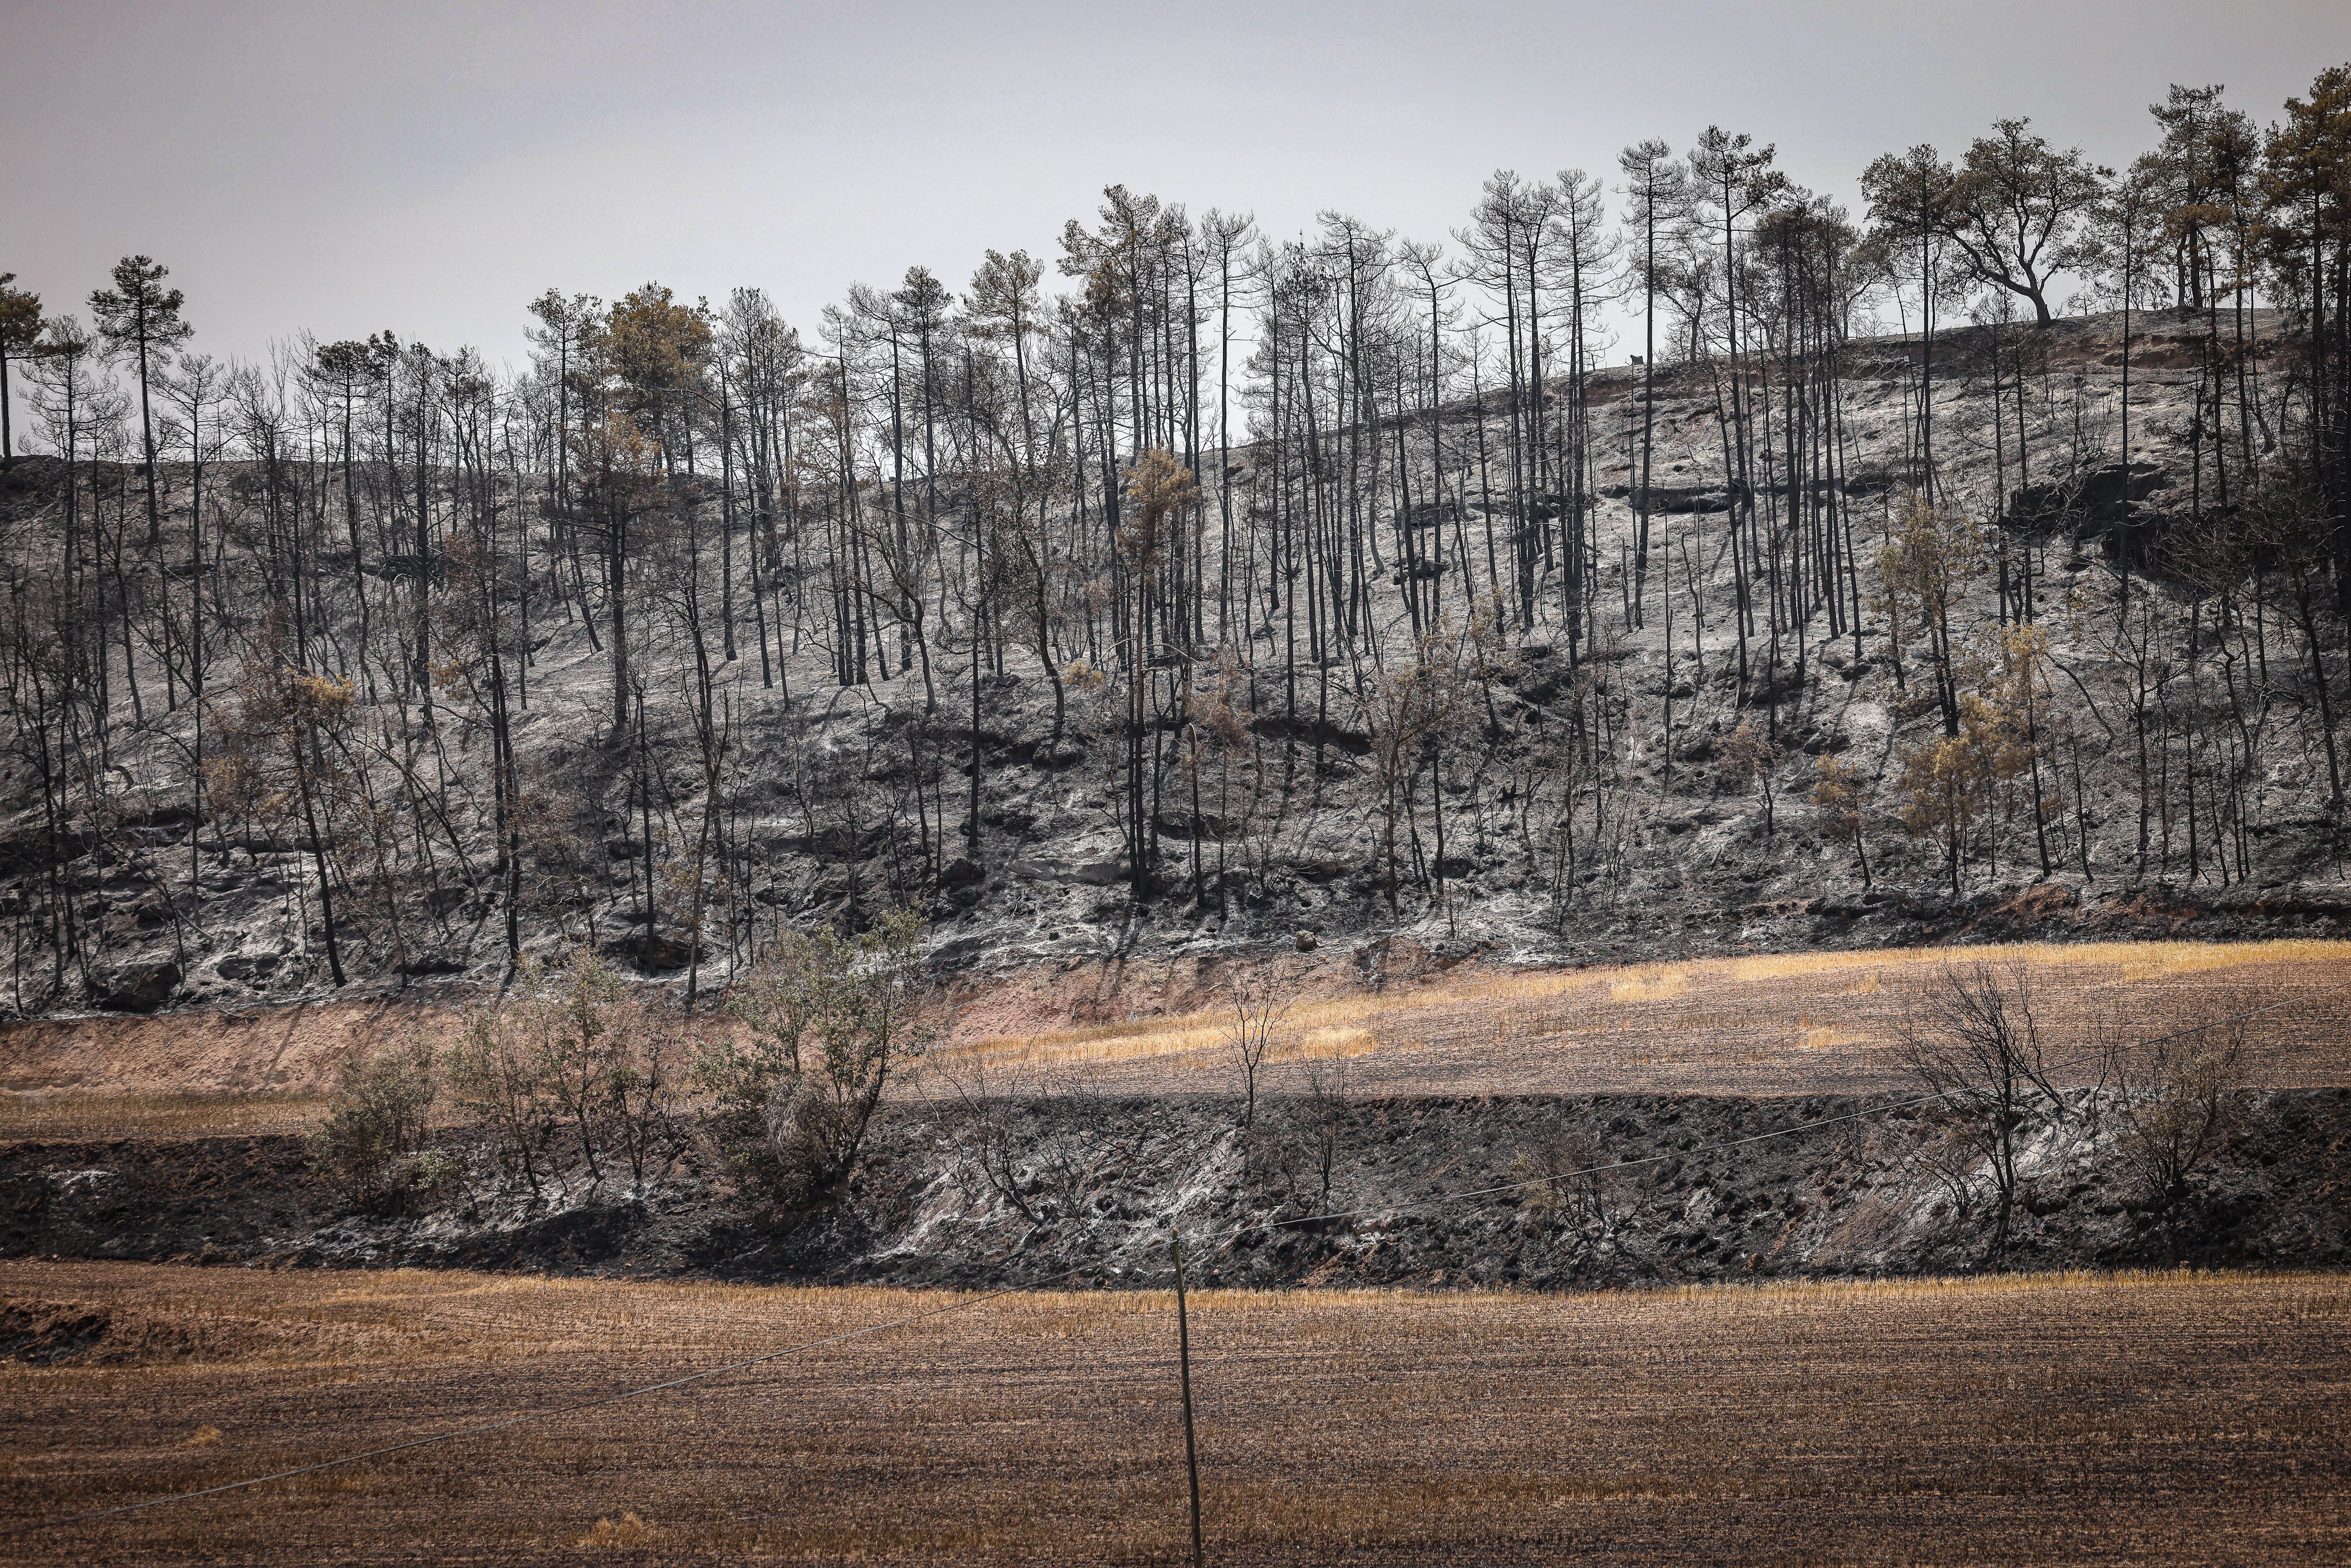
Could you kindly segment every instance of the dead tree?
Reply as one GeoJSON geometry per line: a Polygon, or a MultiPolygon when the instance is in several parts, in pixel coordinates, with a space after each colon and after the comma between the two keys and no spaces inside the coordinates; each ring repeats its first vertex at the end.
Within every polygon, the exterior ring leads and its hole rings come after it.
{"type": "Polygon", "coordinates": [[[2039,1116],[2064,1113],[2064,1104],[2046,1061],[2031,977],[2021,963],[2001,967],[1981,964],[1952,969],[1917,998],[1903,1022],[1904,1063],[1946,1117],[1959,1142],[1988,1169],[1994,1197],[1988,1211],[1991,1256],[2002,1256],[2010,1240],[2022,1147],[2039,1116]]]}
{"type": "Polygon", "coordinates": [[[1289,1007],[1279,978],[1262,967],[1237,973],[1228,983],[1226,993],[1228,1011],[1223,1038],[1241,1075],[1244,1096],[1243,1128],[1253,1126],[1258,1078],[1287,1015],[1289,1007]]]}

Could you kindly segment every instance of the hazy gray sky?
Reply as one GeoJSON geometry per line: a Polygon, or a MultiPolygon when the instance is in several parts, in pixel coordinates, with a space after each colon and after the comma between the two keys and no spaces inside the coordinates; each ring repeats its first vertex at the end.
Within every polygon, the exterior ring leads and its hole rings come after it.
{"type": "Polygon", "coordinates": [[[1848,200],[1869,157],[1923,141],[1953,151],[2001,115],[2029,114],[2052,137],[2117,163],[2148,143],[2147,108],[2172,82],[2217,83],[2263,124],[2325,65],[2351,58],[2351,6],[2339,0],[2095,3],[1248,5],[565,5],[103,4],[92,0],[0,0],[0,268],[78,314],[116,256],[142,250],[170,265],[203,349],[248,357],[304,328],[329,339],[385,328],[445,350],[467,341],[518,363],[527,300],[550,285],[610,297],[653,278],[691,298],[758,283],[804,331],[851,281],[892,282],[918,261],[960,287],[987,246],[1053,257],[1060,226],[1113,180],[1199,209],[1249,210],[1279,235],[1334,207],[1417,238],[1444,238],[1498,166],[1543,177],[1574,165],[1614,176],[1616,150],[1647,135],[1681,146],[1711,121],[1773,141],[1793,178],[1848,200]]]}

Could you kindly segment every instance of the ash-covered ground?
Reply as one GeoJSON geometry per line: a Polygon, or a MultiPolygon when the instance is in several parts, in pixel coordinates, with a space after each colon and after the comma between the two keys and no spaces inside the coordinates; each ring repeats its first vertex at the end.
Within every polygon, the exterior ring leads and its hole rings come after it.
{"type": "MultiPolygon", "coordinates": [[[[981,673],[975,727],[967,643],[945,626],[928,661],[845,688],[810,643],[763,684],[747,648],[717,669],[730,739],[715,787],[692,742],[691,650],[653,621],[636,654],[647,694],[638,728],[612,723],[606,658],[567,607],[543,607],[514,696],[512,735],[530,829],[509,898],[482,715],[444,690],[430,711],[362,683],[355,725],[372,782],[350,802],[332,855],[347,993],[499,982],[509,971],[508,910],[526,954],[594,943],[657,983],[716,991],[782,925],[858,920],[892,902],[922,908],[940,971],[1225,956],[1400,936],[1439,956],[1521,962],[2076,932],[2230,936],[2336,930],[2349,918],[2316,679],[2341,679],[2329,621],[2314,665],[2279,580],[2189,581],[2161,549],[2210,507],[2210,474],[2189,461],[2204,348],[2197,322],[2142,315],[2133,346],[2129,452],[2121,452],[2118,320],[2104,316],[2030,331],[1964,329],[1938,340],[1934,415],[1946,496],[1983,521],[1984,557],[1950,611],[1956,636],[1994,629],[2028,577],[2049,652],[2033,722],[2034,761],[1970,827],[1955,894],[1943,837],[1903,820],[1905,758],[1938,733],[1923,650],[1894,647],[1882,605],[1834,640],[1820,619],[1750,634],[1746,679],[1738,671],[1719,381],[1703,365],[1658,371],[1650,513],[1670,609],[1628,626],[1624,603],[1642,371],[1614,368],[1593,375],[1600,617],[1576,646],[1549,625],[1516,631],[1469,723],[1405,785],[1391,869],[1374,666],[1332,659],[1290,680],[1261,626],[1235,636],[1225,687],[1238,726],[1213,757],[1172,743],[1149,827],[1157,869],[1139,879],[1131,860],[1117,691],[1071,684],[1058,732],[1054,686],[1026,653],[981,673]],[[1823,756],[1854,770],[1862,852],[1813,796],[1823,756]],[[705,831],[726,844],[726,874],[702,878],[700,939],[678,877],[705,831]],[[1729,752],[1742,722],[1771,743],[1759,770],[1729,752]],[[977,846],[967,837],[974,759],[979,768],[977,846]],[[2234,617],[2216,638],[2213,604],[2225,589],[2234,617]]],[[[23,747],[0,776],[0,889],[16,951],[0,1002],[20,1014],[232,1006],[329,995],[316,845],[284,799],[190,817],[196,707],[148,698],[135,721],[120,695],[98,801],[48,821],[23,747]],[[74,901],[81,945],[69,964],[50,953],[57,900],[74,901]]],[[[1844,503],[1865,560],[1882,542],[1915,467],[1915,340],[1853,344],[1842,385],[1844,503]]],[[[36,561],[57,528],[57,464],[28,459],[0,483],[10,554],[36,561]]],[[[257,504],[229,465],[212,476],[226,561],[250,544],[231,512],[257,504]]],[[[1411,643],[1394,584],[1375,607],[1392,649],[1411,643]]],[[[1449,441],[1472,443],[1475,417],[1455,409],[1449,441]]]]}
{"type": "Polygon", "coordinates": [[[780,1214],[736,1176],[712,1124],[643,1175],[560,1160],[536,1194],[498,1166],[479,1134],[445,1134],[434,1185],[357,1202],[315,1168],[295,1136],[16,1144],[0,1151],[0,1254],[317,1267],[432,1266],[763,1281],[1092,1287],[1164,1286],[1170,1276],[1169,1226],[1179,1226],[1201,1283],[1560,1289],[1755,1278],[1919,1275],[1978,1269],[2195,1265],[2329,1269],[2351,1260],[2351,1089],[2248,1092],[2189,1194],[2162,1205],[2119,1152],[2110,1102],[2081,1090],[2030,1130],[2019,1162],[2020,1204],[2006,1247],[1994,1251],[1981,1164],[1955,1153],[1948,1120],[1887,1096],[1355,1097],[1308,1091],[1240,1099],[1061,1093],[1030,1099],[912,1102],[887,1113],[850,1189],[837,1205],[780,1214]]]}

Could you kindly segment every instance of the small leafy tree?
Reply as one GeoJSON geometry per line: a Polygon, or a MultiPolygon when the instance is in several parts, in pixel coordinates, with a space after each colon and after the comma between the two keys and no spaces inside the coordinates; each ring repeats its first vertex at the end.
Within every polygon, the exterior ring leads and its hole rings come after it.
{"type": "Polygon", "coordinates": [[[1872,875],[1865,850],[1860,775],[1832,753],[1823,753],[1816,761],[1816,779],[1811,798],[1826,831],[1851,842],[1865,891],[1872,885],[1872,875]]]}
{"type": "Polygon", "coordinates": [[[1926,741],[1903,755],[1899,783],[1902,823],[1916,836],[1937,838],[1942,846],[1951,894],[1958,896],[1970,839],[1977,825],[1997,802],[2000,787],[2025,772],[2032,761],[2030,745],[2016,729],[2012,716],[1991,699],[1969,691],[1958,699],[1959,724],[1956,732],[1926,741]]]}
{"type": "Polygon", "coordinates": [[[1980,567],[1983,551],[1980,531],[1961,509],[1915,492],[1904,497],[1876,561],[1881,607],[1886,612],[1898,676],[1904,641],[1923,643],[1936,683],[1936,695],[1946,736],[1957,736],[1959,727],[1958,650],[1951,624],[1951,610],[1980,567]]]}
{"type": "Polygon", "coordinates": [[[1412,657],[1370,672],[1357,699],[1372,740],[1371,758],[1381,816],[1380,853],[1384,871],[1384,890],[1392,911],[1399,908],[1400,828],[1409,827],[1413,787],[1423,769],[1437,768],[1441,785],[1443,758],[1448,747],[1476,725],[1476,697],[1515,671],[1516,657],[1503,641],[1501,612],[1498,601],[1478,605],[1465,622],[1445,617],[1414,641],[1412,657]]]}
{"type": "Polygon", "coordinates": [[[295,805],[316,873],[325,947],[333,983],[339,988],[347,982],[340,954],[331,859],[336,854],[337,825],[332,807],[349,789],[346,745],[358,690],[351,679],[310,671],[296,662],[299,652],[285,605],[274,605],[261,620],[235,682],[235,701],[219,712],[217,733],[226,751],[222,763],[251,769],[260,796],[265,783],[277,801],[295,805]]]}
{"type": "Polygon", "coordinates": [[[2116,1152],[2160,1212],[2173,1251],[2178,1251],[2177,1217],[2195,1198],[2197,1179],[2224,1142],[2247,1079],[2241,1023],[2161,1039],[2114,1053],[2111,1068],[2117,1090],[2113,1100],[2116,1152]]]}
{"type": "Polygon", "coordinates": [[[11,358],[22,361],[37,342],[42,323],[40,296],[30,291],[13,287],[16,276],[14,272],[0,273],[0,471],[15,462],[8,366],[11,358]]]}
{"type": "Polygon", "coordinates": [[[1150,661],[1155,642],[1179,628],[1158,627],[1162,571],[1170,558],[1181,561],[1190,529],[1197,528],[1198,488],[1194,474],[1165,448],[1153,447],[1141,455],[1123,472],[1126,504],[1113,538],[1133,600],[1126,607],[1125,711],[1126,768],[1123,826],[1129,848],[1131,887],[1137,901],[1150,897],[1157,834],[1147,807],[1146,778],[1156,758],[1146,760],[1146,747],[1158,745],[1147,708],[1150,661]]]}
{"type": "Polygon", "coordinates": [[[313,1166],[331,1175],[351,1197],[361,1199],[381,1196],[403,1158],[423,1150],[429,1117],[439,1090],[430,1041],[414,1033],[399,1044],[385,1050],[347,1057],[340,1065],[338,1087],[329,1098],[327,1119],[305,1138],[313,1166]]]}
{"type": "Polygon", "coordinates": [[[1182,763],[1194,802],[1201,801],[1212,774],[1215,823],[1212,829],[1196,810],[1193,836],[1195,888],[1205,901],[1200,843],[1212,835],[1216,842],[1216,885],[1221,899],[1227,868],[1227,844],[1255,820],[1263,791],[1262,770],[1250,768],[1250,787],[1244,795],[1238,822],[1233,806],[1235,763],[1250,761],[1254,744],[1248,698],[1248,673],[1230,644],[1218,648],[1213,665],[1200,675],[1186,696],[1186,746],[1182,763]]]}
{"type": "Polygon", "coordinates": [[[696,1082],[724,1108],[753,1117],[762,1116],[779,1082],[796,1082],[801,1072],[802,1045],[823,1003],[823,991],[819,980],[826,953],[821,937],[789,931],[758,955],[748,972],[729,989],[726,1012],[741,1026],[742,1032],[698,1053],[692,1069],[696,1082]]]}
{"type": "Polygon", "coordinates": [[[536,1197],[564,1165],[555,1155],[559,1132],[569,1130],[591,1190],[603,1183],[606,1159],[616,1155],[627,1166],[635,1192],[669,1168],[684,1146],[676,1109],[684,1024],[635,997],[618,970],[594,952],[580,951],[557,965],[528,957],[520,968],[513,999],[474,1009],[448,1055],[447,1072],[462,1109],[487,1129],[503,1165],[528,1183],[536,1197]]]}
{"type": "Polygon", "coordinates": [[[139,389],[150,550],[161,548],[161,521],[154,431],[151,402],[151,385],[169,353],[193,332],[181,315],[185,298],[181,290],[162,287],[169,269],[143,255],[122,257],[110,271],[115,289],[94,291],[88,299],[110,354],[129,361],[135,371],[139,389]]]}
{"type": "Polygon", "coordinates": [[[2040,327],[2054,319],[2046,295],[2053,273],[2081,267],[2085,257],[2080,233],[2084,222],[2104,193],[2112,171],[2095,166],[2078,148],[2060,152],[2030,128],[2029,119],[1996,120],[1992,135],[1975,140],[1952,179],[1942,210],[1946,232],[1970,277],[2032,304],[2040,327]]]}
{"type": "Polygon", "coordinates": [[[687,1014],[638,1004],[630,1008],[616,1059],[611,1063],[603,1090],[602,1116],[611,1147],[629,1167],[633,1191],[642,1194],[649,1179],[666,1174],[686,1145],[679,1113],[680,1066],[687,1060],[687,1014]]]}
{"type": "Polygon", "coordinates": [[[777,946],[757,964],[729,1006],[752,1032],[748,1042],[732,1042],[698,1059],[695,1076],[727,1105],[758,1112],[759,1144],[737,1149],[737,1159],[758,1173],[778,1202],[799,1207],[837,1198],[852,1174],[868,1129],[895,1072],[925,1055],[932,1035],[922,1016],[919,915],[893,910],[864,934],[847,938],[829,928],[777,946]]]}
{"type": "Polygon", "coordinates": [[[457,1038],[445,1053],[445,1069],[455,1099],[462,1113],[485,1128],[496,1156],[509,1176],[519,1175],[536,1198],[543,1195],[547,1147],[557,1125],[556,1104],[540,1055],[530,1048],[507,1011],[492,1001],[469,1009],[457,1038]]]}
{"type": "Polygon", "coordinates": [[[1721,745],[1723,774],[1729,781],[1740,785],[1754,784],[1761,801],[1763,829],[1767,839],[1775,831],[1774,800],[1771,787],[1771,774],[1779,751],[1768,735],[1750,719],[1742,719],[1721,745]]]}
{"type": "Polygon", "coordinates": [[[625,1070],[625,1050],[635,1011],[620,975],[597,954],[580,952],[559,971],[531,966],[517,1012],[519,1024],[558,1116],[572,1124],[592,1186],[604,1176],[599,1153],[609,1127],[615,1081],[625,1070]]]}

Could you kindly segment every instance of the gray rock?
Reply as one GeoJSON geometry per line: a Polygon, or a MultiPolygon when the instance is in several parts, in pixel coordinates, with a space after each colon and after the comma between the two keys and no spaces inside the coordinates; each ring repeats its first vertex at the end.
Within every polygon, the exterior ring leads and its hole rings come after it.
{"type": "Polygon", "coordinates": [[[99,983],[98,1005],[107,1010],[145,1013],[154,1011],[167,1001],[183,978],[179,965],[165,959],[120,964],[99,983]]]}
{"type": "Polygon", "coordinates": [[[691,946],[684,936],[666,934],[650,934],[630,945],[630,953],[642,971],[655,972],[685,968],[692,956],[691,946]]]}

